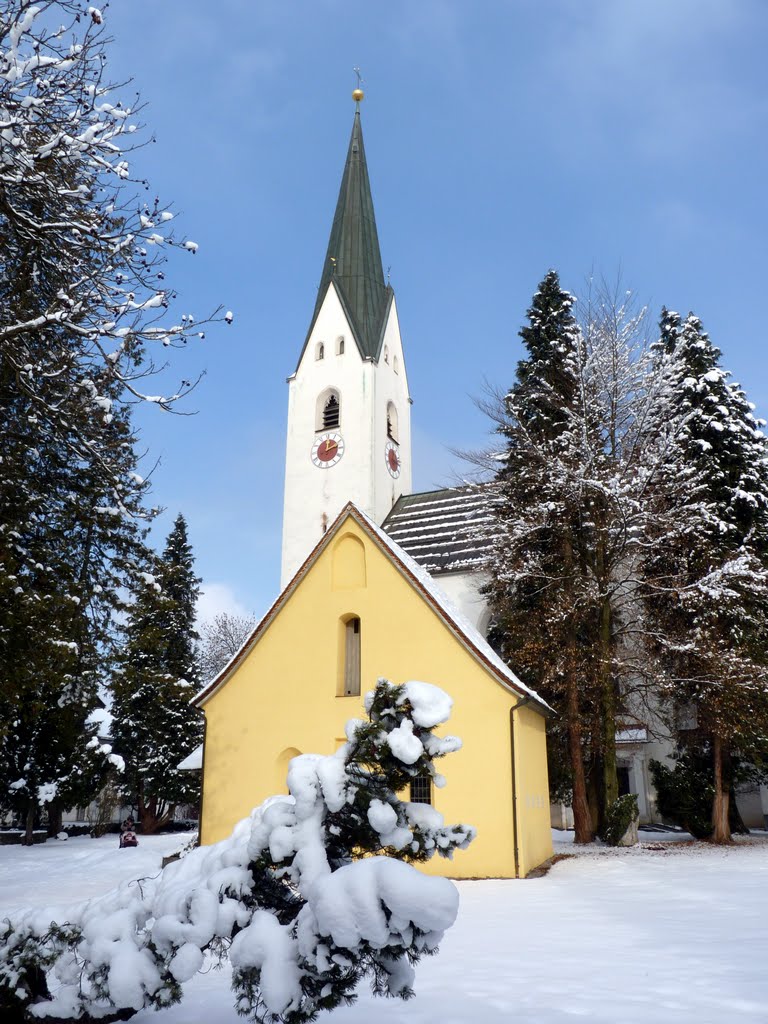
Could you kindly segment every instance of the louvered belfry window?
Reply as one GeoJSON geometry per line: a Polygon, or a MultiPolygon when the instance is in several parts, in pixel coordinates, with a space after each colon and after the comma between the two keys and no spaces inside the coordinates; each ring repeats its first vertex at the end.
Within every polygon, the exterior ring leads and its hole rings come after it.
{"type": "Polygon", "coordinates": [[[340,424],[340,406],[337,397],[332,394],[327,401],[323,410],[323,429],[328,430],[338,428],[340,424]]]}

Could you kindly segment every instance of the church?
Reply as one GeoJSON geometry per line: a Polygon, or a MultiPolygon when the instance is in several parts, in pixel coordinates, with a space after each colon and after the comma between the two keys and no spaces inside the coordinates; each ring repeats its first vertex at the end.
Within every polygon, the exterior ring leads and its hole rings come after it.
{"type": "Polygon", "coordinates": [[[552,710],[498,658],[485,639],[487,622],[477,574],[484,553],[472,527],[489,514],[480,495],[458,489],[411,494],[411,401],[395,296],[384,276],[361,126],[362,90],[356,89],[352,131],[317,296],[289,386],[282,553],[281,593],[234,659],[193,700],[206,716],[202,772],[201,843],[218,842],[265,797],[284,792],[288,761],[299,753],[330,753],[344,742],[344,722],[362,715],[362,698],[380,676],[399,684],[415,678],[444,688],[455,701],[449,729],[463,739],[463,747],[440,764],[448,784],[439,790],[428,778],[414,780],[408,800],[432,804],[448,821],[476,826],[478,838],[452,861],[433,858],[424,870],[454,877],[526,877],[552,856],[546,751],[546,723],[552,710]]]}

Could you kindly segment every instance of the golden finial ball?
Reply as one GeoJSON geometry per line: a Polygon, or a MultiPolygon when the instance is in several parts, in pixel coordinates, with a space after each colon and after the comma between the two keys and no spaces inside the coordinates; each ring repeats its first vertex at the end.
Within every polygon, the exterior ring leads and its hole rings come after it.
{"type": "Polygon", "coordinates": [[[363,90],[359,88],[355,88],[352,93],[352,97],[355,102],[359,102],[363,100],[364,96],[363,90]]]}

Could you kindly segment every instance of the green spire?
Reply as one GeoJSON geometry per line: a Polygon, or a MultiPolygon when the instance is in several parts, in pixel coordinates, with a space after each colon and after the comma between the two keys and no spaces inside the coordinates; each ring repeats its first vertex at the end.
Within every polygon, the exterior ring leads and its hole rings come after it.
{"type": "Polygon", "coordinates": [[[359,348],[364,357],[378,358],[384,319],[392,289],[385,283],[363,141],[360,112],[356,109],[348,152],[309,334],[312,329],[331,282],[336,286],[359,348]]]}

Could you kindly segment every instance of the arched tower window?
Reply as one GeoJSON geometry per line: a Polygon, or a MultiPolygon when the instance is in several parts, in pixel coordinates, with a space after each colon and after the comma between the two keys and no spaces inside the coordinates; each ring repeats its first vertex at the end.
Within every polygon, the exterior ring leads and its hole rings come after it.
{"type": "Polygon", "coordinates": [[[318,342],[316,349],[316,360],[324,360],[324,342],[318,342]]]}
{"type": "Polygon", "coordinates": [[[336,354],[343,355],[345,350],[345,339],[342,335],[336,339],[336,354]]]}
{"type": "Polygon", "coordinates": [[[394,403],[389,402],[387,406],[387,437],[393,441],[399,444],[398,419],[397,411],[394,403]]]}
{"type": "Polygon", "coordinates": [[[389,351],[388,346],[384,345],[384,362],[388,364],[389,362],[389,351]]]}
{"type": "Polygon", "coordinates": [[[397,356],[395,355],[393,358],[393,369],[395,374],[399,374],[399,361],[397,356]]]}
{"type": "Polygon", "coordinates": [[[318,398],[316,408],[315,431],[323,431],[337,429],[340,425],[340,416],[341,404],[340,393],[335,389],[326,389],[318,398]]]}

